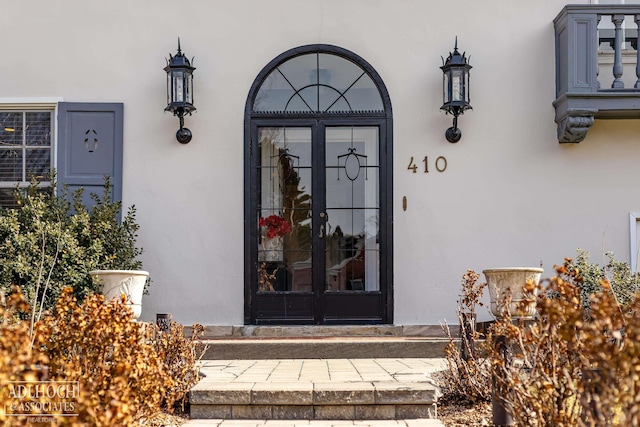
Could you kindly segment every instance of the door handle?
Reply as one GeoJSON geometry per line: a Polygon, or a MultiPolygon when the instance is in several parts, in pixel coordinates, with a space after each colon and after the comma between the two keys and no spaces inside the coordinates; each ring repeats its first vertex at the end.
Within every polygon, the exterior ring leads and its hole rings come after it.
{"type": "Polygon", "coordinates": [[[324,225],[320,225],[320,227],[318,236],[321,240],[324,236],[324,225]]]}

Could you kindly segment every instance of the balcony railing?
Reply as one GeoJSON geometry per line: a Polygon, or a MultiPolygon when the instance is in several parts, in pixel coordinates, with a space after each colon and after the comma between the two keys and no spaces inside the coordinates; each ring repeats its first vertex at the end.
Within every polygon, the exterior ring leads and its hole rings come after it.
{"type": "Polygon", "coordinates": [[[582,141],[595,119],[617,119],[640,118],[640,49],[638,49],[638,24],[640,20],[640,5],[566,5],[554,20],[555,32],[556,76],[556,99],[553,104],[556,111],[555,121],[558,125],[558,140],[562,143],[576,143],[582,141]]]}

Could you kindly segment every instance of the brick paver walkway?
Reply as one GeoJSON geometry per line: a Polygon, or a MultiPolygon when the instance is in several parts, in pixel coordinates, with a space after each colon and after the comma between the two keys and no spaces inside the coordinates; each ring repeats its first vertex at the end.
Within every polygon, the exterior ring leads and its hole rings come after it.
{"type": "MultiPolygon", "coordinates": [[[[271,390],[278,391],[289,389],[298,390],[308,388],[312,390],[321,386],[323,390],[329,390],[334,386],[340,390],[351,383],[359,388],[371,388],[372,392],[382,391],[389,387],[399,388],[416,386],[417,383],[430,382],[431,374],[444,368],[445,359],[431,358],[390,358],[388,359],[299,359],[277,360],[209,360],[203,362],[202,372],[205,376],[193,390],[205,390],[211,385],[215,385],[218,390],[222,386],[230,392],[246,388],[249,383],[251,390],[262,392],[271,390]]],[[[258,427],[338,427],[342,426],[377,427],[395,426],[408,427],[443,427],[439,420],[425,419],[387,420],[233,420],[210,419],[212,420],[191,420],[184,425],[190,427],[216,426],[220,427],[235,426],[258,427]]]]}

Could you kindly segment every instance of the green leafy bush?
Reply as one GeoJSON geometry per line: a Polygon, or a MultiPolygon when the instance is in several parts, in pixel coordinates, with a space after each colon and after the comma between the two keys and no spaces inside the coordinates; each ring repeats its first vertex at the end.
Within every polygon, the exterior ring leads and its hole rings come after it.
{"type": "Polygon", "coordinates": [[[623,305],[634,299],[640,287],[640,278],[638,274],[632,273],[628,263],[616,260],[613,252],[605,252],[606,261],[603,266],[589,262],[590,253],[579,248],[575,259],[570,260],[567,266],[568,271],[576,270],[580,273],[574,276],[574,283],[581,289],[581,299],[585,308],[589,308],[591,295],[603,291],[601,282],[605,280],[608,281],[610,290],[618,302],[623,305]]]}
{"type": "Polygon", "coordinates": [[[9,293],[12,284],[19,286],[32,306],[40,305],[42,309],[50,309],[64,286],[71,286],[76,296],[82,299],[97,290],[88,273],[93,269],[138,269],[142,267],[138,257],[143,251],[135,245],[139,227],[135,220],[136,208],[131,207],[121,222],[117,219],[122,203],[111,201],[111,184],[106,178],[103,196],[91,195],[96,205],[89,209],[82,202],[82,189],[72,195],[72,204],[67,199],[66,189],[60,196],[55,194],[55,176],[51,176],[52,187],[42,189],[34,180],[28,188],[16,189],[16,197],[21,209],[0,209],[0,290],[9,293]]]}

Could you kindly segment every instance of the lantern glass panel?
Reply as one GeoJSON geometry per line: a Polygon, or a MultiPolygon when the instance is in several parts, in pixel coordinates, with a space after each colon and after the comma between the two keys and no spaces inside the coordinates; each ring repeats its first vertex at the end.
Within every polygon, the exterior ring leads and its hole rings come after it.
{"type": "Polygon", "coordinates": [[[457,69],[453,69],[451,78],[452,82],[451,101],[463,101],[464,91],[463,70],[457,69]]]}
{"type": "Polygon", "coordinates": [[[443,104],[450,102],[449,93],[450,93],[449,82],[449,72],[445,71],[443,75],[443,104]]]}
{"type": "Polygon", "coordinates": [[[193,104],[193,83],[192,74],[187,72],[186,77],[186,84],[187,82],[186,89],[186,97],[185,101],[189,104],[193,104]]]}
{"type": "Polygon", "coordinates": [[[469,81],[469,70],[467,69],[465,69],[465,85],[464,83],[465,91],[465,102],[468,104],[470,104],[470,97],[469,90],[470,86],[469,81]]]}
{"type": "Polygon", "coordinates": [[[167,73],[167,105],[170,105],[172,101],[171,97],[172,95],[172,82],[171,73],[167,73]]]}
{"type": "Polygon", "coordinates": [[[173,102],[183,103],[185,98],[184,97],[185,92],[184,77],[184,72],[180,70],[178,71],[172,71],[173,81],[173,102]]]}

